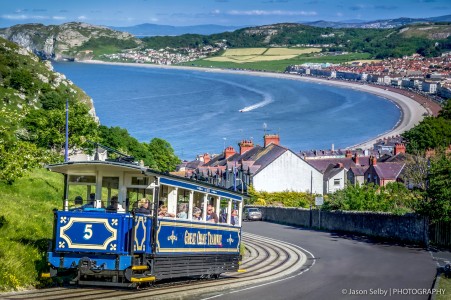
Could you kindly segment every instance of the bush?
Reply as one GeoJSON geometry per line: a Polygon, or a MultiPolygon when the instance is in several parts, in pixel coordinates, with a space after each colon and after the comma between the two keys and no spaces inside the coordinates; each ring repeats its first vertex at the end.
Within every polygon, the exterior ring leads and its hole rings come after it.
{"type": "Polygon", "coordinates": [[[310,194],[301,192],[288,191],[268,193],[269,192],[258,192],[254,190],[252,186],[250,186],[249,189],[250,203],[257,205],[275,205],[289,207],[300,207],[307,208],[314,203],[314,199],[315,195],[310,194]]]}

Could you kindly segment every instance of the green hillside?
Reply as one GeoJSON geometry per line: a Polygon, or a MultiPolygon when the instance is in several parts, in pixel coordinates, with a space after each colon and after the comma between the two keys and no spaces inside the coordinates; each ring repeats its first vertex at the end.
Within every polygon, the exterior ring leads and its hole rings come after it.
{"type": "Polygon", "coordinates": [[[15,44],[0,37],[0,291],[28,288],[49,283],[40,281],[38,275],[45,265],[45,253],[52,234],[52,208],[61,207],[62,189],[62,181],[60,175],[51,173],[42,168],[43,164],[63,161],[62,152],[65,142],[65,103],[69,101],[69,150],[79,149],[88,150],[93,147],[88,139],[116,149],[124,153],[134,156],[136,160],[143,160],[146,165],[156,170],[171,172],[180,161],[167,141],[156,137],[148,142],[140,142],[131,136],[126,129],[99,125],[96,118],[91,99],[63,75],[52,71],[52,65],[48,62],[40,61],[38,57],[15,44]]]}
{"type": "Polygon", "coordinates": [[[229,48],[264,47],[308,47],[313,44],[321,48],[325,51],[340,51],[368,53],[371,58],[399,57],[416,53],[422,53],[428,56],[438,55],[443,51],[451,48],[449,32],[451,27],[450,23],[412,25],[392,29],[328,28],[311,27],[306,25],[286,23],[245,28],[230,32],[205,36],[199,35],[186,35],[170,37],[154,37],[142,38],[146,48],[158,49],[168,47],[195,47],[225,42],[229,48]],[[429,29],[432,25],[433,29],[429,29]]]}
{"type": "Polygon", "coordinates": [[[23,288],[29,288],[49,284],[50,281],[39,279],[39,275],[46,268],[45,253],[48,247],[48,243],[52,236],[53,208],[61,208],[61,201],[63,186],[60,174],[51,173],[44,169],[40,168],[35,170],[28,176],[17,180],[12,184],[0,183],[0,291],[5,291],[23,288]]]}

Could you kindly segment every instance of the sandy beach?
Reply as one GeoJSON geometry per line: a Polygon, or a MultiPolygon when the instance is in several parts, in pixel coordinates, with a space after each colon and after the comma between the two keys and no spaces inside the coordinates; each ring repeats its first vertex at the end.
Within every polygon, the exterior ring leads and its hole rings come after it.
{"type": "Polygon", "coordinates": [[[368,84],[354,83],[338,80],[330,80],[291,74],[237,70],[232,70],[213,68],[187,67],[185,66],[171,66],[131,63],[113,63],[93,60],[80,62],[83,63],[117,65],[134,67],[153,68],[170,69],[193,70],[205,72],[215,72],[240,74],[253,76],[270,77],[310,82],[320,84],[325,84],[345,88],[349,88],[374,94],[385,98],[395,103],[402,113],[400,119],[392,129],[377,136],[370,140],[364,141],[358,144],[348,146],[349,149],[357,148],[366,149],[372,148],[373,144],[379,140],[385,137],[397,136],[410,129],[420,122],[424,117],[424,115],[432,114],[437,110],[436,106],[430,105],[428,106],[426,102],[415,100],[408,96],[393,91],[393,88],[377,87],[368,84]]]}

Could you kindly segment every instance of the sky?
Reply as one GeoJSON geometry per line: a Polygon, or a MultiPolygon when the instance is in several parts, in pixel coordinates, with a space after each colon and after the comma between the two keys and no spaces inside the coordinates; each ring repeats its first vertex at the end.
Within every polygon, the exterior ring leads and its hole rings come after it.
{"type": "Polygon", "coordinates": [[[451,14],[451,0],[363,0],[359,1],[349,0],[119,0],[23,0],[0,0],[0,28],[27,23],[58,24],[75,21],[98,25],[115,26],[131,26],[144,23],[178,26],[209,24],[233,26],[273,24],[283,22],[304,22],[321,20],[332,21],[363,20],[371,20],[404,17],[418,18],[439,16],[451,14]]]}

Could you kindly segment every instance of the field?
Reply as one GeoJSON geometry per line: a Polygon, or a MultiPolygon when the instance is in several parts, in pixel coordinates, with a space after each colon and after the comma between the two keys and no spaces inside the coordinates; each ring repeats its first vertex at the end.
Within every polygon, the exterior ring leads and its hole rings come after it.
{"type": "Polygon", "coordinates": [[[219,60],[209,60],[205,59],[181,64],[180,65],[201,67],[214,68],[241,69],[278,72],[284,72],[287,66],[291,65],[307,63],[343,63],[353,61],[370,59],[370,54],[366,53],[349,53],[351,54],[341,55],[317,56],[312,56],[312,54],[306,54],[300,55],[287,59],[263,61],[235,61],[231,60],[227,61],[219,60]]]}
{"type": "Polygon", "coordinates": [[[318,48],[252,48],[237,48],[235,49],[227,49],[222,55],[218,57],[214,57],[205,59],[206,61],[221,62],[228,62],[239,63],[239,64],[248,62],[271,61],[292,59],[299,55],[313,53],[322,51],[318,48]]]}

